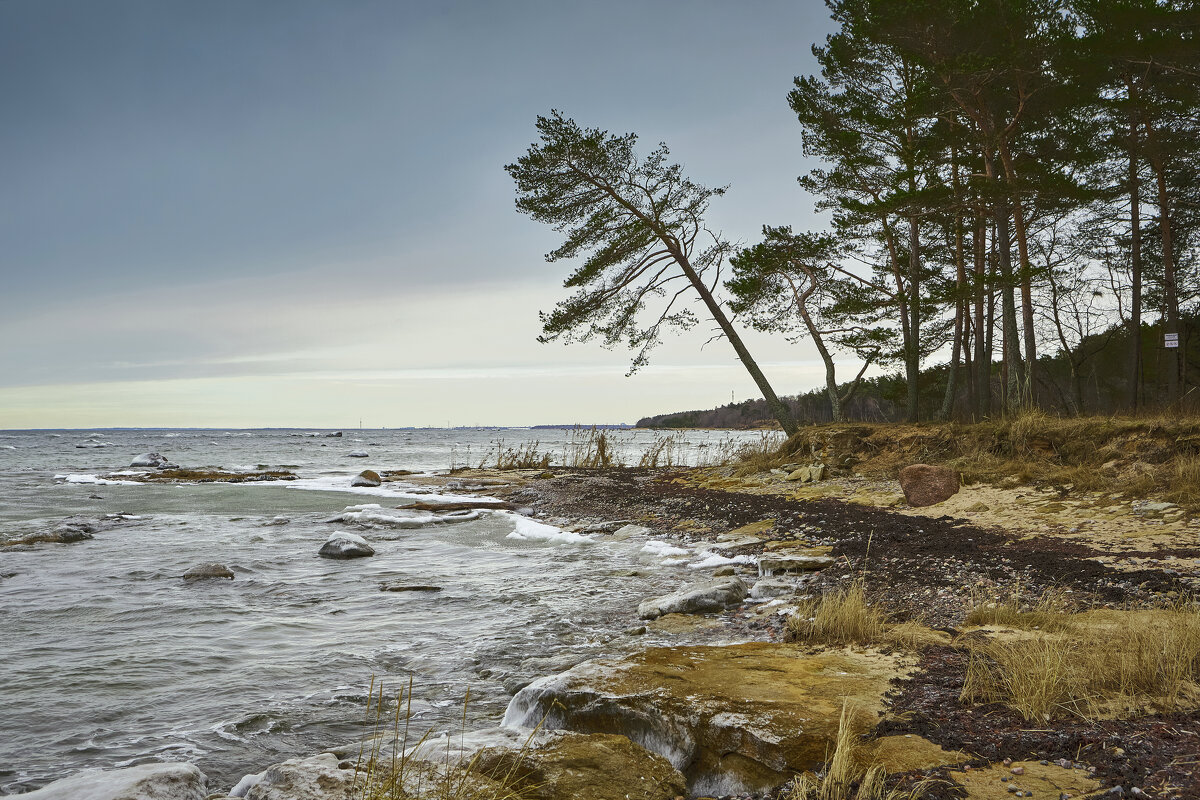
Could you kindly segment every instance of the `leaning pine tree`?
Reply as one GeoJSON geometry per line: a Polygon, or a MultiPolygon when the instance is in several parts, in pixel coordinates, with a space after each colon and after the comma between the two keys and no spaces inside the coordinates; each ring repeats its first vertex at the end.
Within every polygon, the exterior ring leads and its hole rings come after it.
{"type": "Polygon", "coordinates": [[[711,197],[725,190],[702,187],[685,177],[679,164],[668,163],[668,148],[662,144],[643,159],[635,153],[636,135],[615,136],[596,129],[585,129],[556,111],[536,121],[541,141],[530,146],[528,153],[506,168],[517,184],[517,209],[565,234],[565,242],[546,257],[550,261],[583,257],[584,261],[563,284],[576,292],[541,317],[544,330],[538,341],[585,341],[598,337],[610,348],[624,342],[635,351],[631,372],[643,366],[665,327],[690,328],[698,322],[685,299],[695,291],[761,391],[773,416],[789,436],[798,428],[788,408],[778,398],[712,292],[730,245],[705,227],[703,217],[711,197]],[[643,313],[652,301],[659,301],[656,315],[643,313]]]}

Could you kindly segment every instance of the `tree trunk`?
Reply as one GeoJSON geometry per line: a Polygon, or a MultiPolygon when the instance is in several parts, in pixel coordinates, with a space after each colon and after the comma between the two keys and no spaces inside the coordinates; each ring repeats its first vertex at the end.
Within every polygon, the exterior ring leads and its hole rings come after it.
{"type": "Polygon", "coordinates": [[[1006,384],[1005,399],[1007,412],[1014,413],[1021,409],[1022,401],[1020,382],[1021,367],[1019,355],[1018,332],[1016,319],[1015,292],[1012,269],[1009,235],[1009,216],[1006,202],[1001,201],[996,210],[997,247],[1001,282],[1001,310],[1003,334],[1003,360],[1006,384]]]}
{"type": "MultiPolygon", "coordinates": [[[[1141,359],[1142,264],[1141,251],[1140,206],[1138,168],[1138,150],[1139,138],[1136,112],[1130,111],[1129,163],[1130,237],[1131,300],[1129,326],[1129,361],[1128,365],[1129,385],[1127,399],[1129,408],[1136,411],[1140,405],[1142,365],[1141,359]]],[[[1135,90],[1131,80],[1127,80],[1131,101],[1135,96],[1135,90]]]]}
{"type": "MultiPolygon", "coordinates": [[[[1151,158],[1151,165],[1155,173],[1157,183],[1159,224],[1161,233],[1162,249],[1164,301],[1164,333],[1173,333],[1178,335],[1180,331],[1178,301],[1172,238],[1169,197],[1166,179],[1166,171],[1161,156],[1151,158]]],[[[1174,405],[1180,398],[1180,355],[1182,348],[1165,348],[1167,380],[1167,399],[1169,404],[1174,405]]]]}
{"type": "Polygon", "coordinates": [[[975,257],[975,366],[977,381],[976,389],[978,418],[981,419],[990,413],[990,380],[991,360],[990,338],[985,327],[985,300],[987,263],[986,238],[987,226],[986,219],[981,216],[976,220],[974,243],[975,257]]]}
{"type": "Polygon", "coordinates": [[[789,409],[778,397],[746,347],[723,310],[682,252],[676,252],[672,254],[694,288],[698,292],[711,315],[733,347],[739,358],[761,392],[773,417],[778,421],[787,436],[793,436],[798,430],[798,426],[789,409]]]}
{"type": "Polygon", "coordinates": [[[961,212],[962,202],[959,168],[956,148],[952,148],[952,182],[956,203],[960,210],[956,211],[954,235],[956,277],[955,290],[955,314],[952,353],[948,368],[947,385],[939,417],[944,420],[949,419],[952,413],[956,394],[959,363],[963,342],[966,305],[965,290],[966,276],[964,242],[964,220],[961,212]]]}
{"type": "Polygon", "coordinates": [[[1031,266],[1029,260],[1023,205],[1016,183],[1016,174],[1008,148],[1007,141],[1002,139],[1000,145],[1000,153],[1006,180],[1011,192],[1011,201],[1012,217],[1018,252],[1019,279],[1022,301],[1022,331],[1024,346],[1025,367],[1021,398],[1022,404],[1033,406],[1034,397],[1036,358],[1036,344],[1031,285],[1031,266]]]}
{"type": "Polygon", "coordinates": [[[907,414],[907,421],[916,422],[919,418],[919,387],[918,383],[920,370],[920,251],[919,226],[917,217],[914,213],[909,219],[909,265],[908,286],[910,295],[908,302],[910,338],[906,350],[907,414]]]}

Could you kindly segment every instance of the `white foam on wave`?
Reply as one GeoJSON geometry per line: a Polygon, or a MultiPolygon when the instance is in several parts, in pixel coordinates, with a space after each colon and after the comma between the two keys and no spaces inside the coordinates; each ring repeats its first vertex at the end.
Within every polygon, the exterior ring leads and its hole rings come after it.
{"type": "Polygon", "coordinates": [[[644,553],[645,552],[662,557],[684,555],[688,555],[692,552],[687,549],[678,547],[668,542],[657,540],[650,540],[645,543],[641,549],[644,553]]]}
{"type": "Polygon", "coordinates": [[[458,511],[441,514],[426,512],[408,511],[402,508],[386,508],[377,504],[350,505],[337,517],[330,521],[350,522],[373,527],[377,526],[397,528],[416,528],[441,523],[470,521],[481,517],[481,512],[473,510],[458,511]]]}
{"type": "Polygon", "coordinates": [[[539,522],[511,512],[500,512],[512,519],[514,523],[514,530],[505,537],[517,540],[536,540],[564,544],[572,544],[589,542],[593,541],[592,537],[575,532],[565,530],[549,524],[539,522]]]}
{"type": "Polygon", "coordinates": [[[377,487],[353,487],[349,485],[354,475],[340,476],[335,475],[310,478],[300,478],[290,481],[277,481],[257,483],[238,484],[244,486],[273,486],[290,489],[314,491],[332,491],[367,496],[404,500],[432,502],[451,502],[470,501],[495,503],[499,505],[503,502],[495,497],[427,491],[401,482],[389,482],[377,487]]]}
{"type": "Polygon", "coordinates": [[[141,485],[140,482],[107,478],[92,474],[56,474],[54,477],[56,481],[62,481],[66,483],[77,484],[116,485],[141,485]]]}

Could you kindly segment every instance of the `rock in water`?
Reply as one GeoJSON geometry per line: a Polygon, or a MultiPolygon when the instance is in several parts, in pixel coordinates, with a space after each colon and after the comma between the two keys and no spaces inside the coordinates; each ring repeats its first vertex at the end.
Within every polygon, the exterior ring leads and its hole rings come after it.
{"type": "Polygon", "coordinates": [[[218,563],[206,563],[194,567],[190,569],[182,576],[184,580],[189,581],[208,579],[234,579],[234,573],[225,565],[218,563]]]}
{"type": "Polygon", "coordinates": [[[899,481],[908,504],[915,507],[929,506],[944,501],[959,491],[959,482],[957,473],[949,468],[922,464],[914,464],[901,469],[899,473],[899,481]]]}
{"type": "Polygon", "coordinates": [[[333,534],[324,544],[318,553],[322,557],[337,559],[344,559],[371,556],[376,552],[370,546],[363,537],[351,533],[340,532],[333,534]]]}
{"type": "Polygon", "coordinates": [[[353,800],[359,795],[355,790],[355,769],[339,769],[339,759],[332,753],[324,753],[319,755],[303,759],[293,759],[268,767],[258,782],[251,786],[245,795],[246,800],[353,800]]]}
{"type": "Polygon", "coordinates": [[[748,589],[744,581],[737,577],[727,579],[684,589],[668,595],[644,601],[638,607],[639,617],[643,619],[655,619],[668,613],[702,613],[722,610],[745,599],[748,589]]]}
{"type": "Polygon", "coordinates": [[[520,691],[509,705],[503,724],[533,726],[544,720],[543,730],[565,729],[580,732],[619,732],[644,747],[663,756],[684,773],[692,795],[736,794],[775,787],[796,773],[819,768],[832,750],[845,697],[863,711],[864,729],[873,724],[891,680],[907,674],[914,661],[895,655],[830,649],[814,655],[797,646],[766,643],[727,646],[650,648],[626,658],[587,662],[561,674],[539,679],[520,691]]]}
{"type": "Polygon", "coordinates": [[[194,765],[179,763],[160,763],[142,765],[113,770],[86,770],[67,778],[56,781],[38,790],[20,795],[21,799],[38,800],[204,800],[207,796],[205,776],[194,765]]]}
{"type": "Polygon", "coordinates": [[[366,451],[360,450],[354,450],[347,455],[352,458],[366,458],[370,456],[366,451]]]}
{"type": "Polygon", "coordinates": [[[168,463],[169,459],[162,455],[157,453],[145,453],[138,456],[130,463],[129,467],[151,467],[155,468],[160,467],[168,463]]]}
{"type": "Polygon", "coordinates": [[[381,478],[377,472],[370,470],[365,470],[352,480],[351,487],[377,487],[381,485],[381,478]]]}
{"type": "Polygon", "coordinates": [[[517,775],[522,797],[532,800],[672,800],[687,793],[684,777],[667,759],[649,751],[622,735],[604,734],[567,734],[557,735],[546,744],[524,750],[489,748],[481,750],[472,770],[488,776],[517,775]]]}

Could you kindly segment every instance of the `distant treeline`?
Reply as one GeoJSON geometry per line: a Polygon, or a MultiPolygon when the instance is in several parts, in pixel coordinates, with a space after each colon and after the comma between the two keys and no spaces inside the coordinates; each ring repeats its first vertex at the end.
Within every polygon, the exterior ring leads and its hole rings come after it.
{"type": "MultiPolygon", "coordinates": [[[[1132,344],[1126,327],[1116,326],[1084,340],[1075,368],[1064,354],[1040,359],[1038,376],[1043,407],[1056,413],[1069,414],[1077,409],[1096,414],[1116,413],[1128,409],[1126,400],[1133,385],[1127,359],[1132,344]]],[[[741,428],[776,427],[776,423],[763,399],[752,399],[711,409],[676,412],[644,417],[637,422],[637,428],[741,428]]],[[[872,422],[898,422],[906,417],[907,383],[902,373],[862,379],[842,410],[845,419],[872,422]]],[[[1137,384],[1157,385],[1169,362],[1162,346],[1162,327],[1156,324],[1143,326],[1141,338],[1142,371],[1137,384]]],[[[834,420],[827,391],[816,389],[803,394],[781,398],[801,425],[834,420]]],[[[948,365],[941,365],[921,371],[922,418],[934,418],[948,381],[948,365]]],[[[1185,354],[1188,364],[1200,366],[1200,340],[1189,340],[1185,354]]],[[[999,393],[1002,380],[1001,368],[995,367],[992,376],[992,389],[999,393]]],[[[1200,328],[1200,315],[1188,315],[1187,324],[1200,328]]]]}

